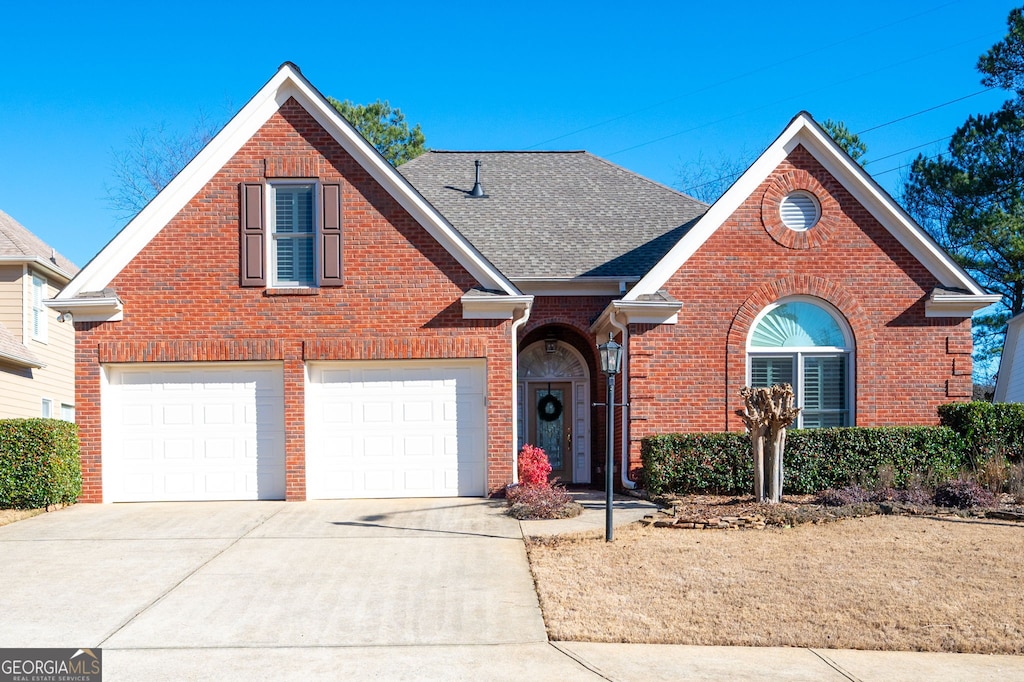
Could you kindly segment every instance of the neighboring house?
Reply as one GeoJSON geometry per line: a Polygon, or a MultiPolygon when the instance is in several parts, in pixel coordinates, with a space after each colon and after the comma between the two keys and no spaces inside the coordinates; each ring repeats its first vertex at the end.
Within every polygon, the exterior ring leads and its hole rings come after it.
{"type": "Polygon", "coordinates": [[[1024,322],[1024,314],[1018,314],[1009,319],[995,387],[994,402],[1024,402],[1024,344],[1020,343],[1021,333],[1024,322]]]}
{"type": "Polygon", "coordinates": [[[55,296],[79,269],[4,212],[0,211],[0,418],[50,417],[75,421],[74,329],[71,323],[63,324],[57,321],[58,314],[44,306],[44,301],[55,296]]]}
{"type": "Polygon", "coordinates": [[[604,452],[604,390],[595,347],[613,335],[626,348],[617,415],[621,482],[630,487],[642,437],[659,432],[738,430],[743,385],[790,381],[803,408],[802,426],[935,424],[938,404],[971,397],[971,312],[993,301],[809,117],[801,113],[720,200],[710,207],[584,152],[430,152],[394,170],[290,64],[285,64],[187,167],[49,305],[74,316],[77,333],[78,408],[86,501],[484,495],[514,480],[517,447],[524,441],[542,445],[563,481],[597,481],[604,452]],[[474,191],[475,161],[481,161],[481,187],[474,191]]]}

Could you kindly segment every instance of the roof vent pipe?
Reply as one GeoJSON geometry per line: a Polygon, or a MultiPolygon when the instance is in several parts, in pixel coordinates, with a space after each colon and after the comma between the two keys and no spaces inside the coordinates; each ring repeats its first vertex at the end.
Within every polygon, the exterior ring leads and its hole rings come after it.
{"type": "Polygon", "coordinates": [[[484,192],[480,182],[480,168],[482,164],[480,160],[475,160],[475,181],[472,189],[468,196],[471,198],[487,198],[488,196],[484,192]]]}

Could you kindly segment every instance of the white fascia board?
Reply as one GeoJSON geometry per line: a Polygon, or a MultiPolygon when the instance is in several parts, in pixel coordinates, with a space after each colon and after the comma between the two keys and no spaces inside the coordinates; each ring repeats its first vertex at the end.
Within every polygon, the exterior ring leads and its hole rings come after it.
{"type": "Polygon", "coordinates": [[[522,295],[508,296],[497,295],[491,296],[473,296],[466,294],[461,299],[463,310],[463,319],[486,319],[509,320],[514,319],[514,313],[518,310],[529,310],[535,297],[522,295]]]}
{"type": "Polygon", "coordinates": [[[1021,333],[1021,325],[1024,321],[1024,314],[1017,314],[1009,320],[997,373],[995,390],[993,398],[994,402],[1006,402],[1007,395],[1013,369],[1013,365],[1021,333]]]}
{"type": "Polygon", "coordinates": [[[5,363],[28,369],[41,369],[47,367],[43,363],[14,355],[0,352],[0,363],[5,363]]]}
{"type": "Polygon", "coordinates": [[[156,235],[217,173],[290,97],[294,97],[333,138],[349,153],[438,241],[486,288],[499,289],[511,294],[518,293],[510,282],[495,269],[405,181],[399,173],[341,117],[320,93],[316,91],[292,65],[286,63],[170,183],[91,260],[59,295],[58,299],[69,299],[84,291],[98,291],[108,287],[115,277],[156,235]]]}
{"type": "Polygon", "coordinates": [[[997,303],[1002,299],[1002,295],[993,295],[989,294],[983,295],[948,293],[933,293],[926,302],[926,317],[930,318],[943,317],[971,317],[973,313],[992,304],[997,303]]]}
{"type": "Polygon", "coordinates": [[[95,298],[97,297],[66,299],[58,298],[42,301],[45,306],[61,313],[70,313],[74,321],[87,322],[98,322],[119,321],[123,320],[123,302],[117,297],[95,298]]]}
{"type": "Polygon", "coordinates": [[[630,323],[643,324],[678,324],[678,315],[683,303],[676,301],[628,301],[621,299],[611,301],[598,318],[590,327],[590,331],[598,337],[612,328],[610,318],[613,311],[620,322],[626,324],[630,323]]]}
{"type": "Polygon", "coordinates": [[[537,296],[619,296],[626,292],[637,280],[633,278],[609,277],[577,277],[573,278],[513,278],[512,282],[521,293],[537,296]]]}
{"type": "Polygon", "coordinates": [[[53,275],[65,282],[71,281],[73,275],[59,267],[51,261],[37,256],[0,256],[0,264],[6,263],[13,264],[26,264],[35,266],[43,270],[48,274],[53,275]]]}
{"type": "Polygon", "coordinates": [[[652,294],[663,287],[668,280],[798,146],[802,145],[919,261],[933,274],[943,287],[964,289],[980,297],[987,293],[910,218],[908,214],[804,112],[795,117],[783,132],[677,244],[626,296],[625,300],[633,300],[644,294],[652,294]]]}

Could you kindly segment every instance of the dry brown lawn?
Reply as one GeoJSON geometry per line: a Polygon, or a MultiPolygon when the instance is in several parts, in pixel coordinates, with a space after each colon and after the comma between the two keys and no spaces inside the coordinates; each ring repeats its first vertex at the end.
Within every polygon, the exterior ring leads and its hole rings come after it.
{"type": "Polygon", "coordinates": [[[617,530],[613,544],[596,535],[529,540],[527,547],[549,636],[553,640],[831,648],[1024,654],[1024,523],[956,518],[877,516],[833,523],[761,530],[687,530],[634,526],[617,530]]]}

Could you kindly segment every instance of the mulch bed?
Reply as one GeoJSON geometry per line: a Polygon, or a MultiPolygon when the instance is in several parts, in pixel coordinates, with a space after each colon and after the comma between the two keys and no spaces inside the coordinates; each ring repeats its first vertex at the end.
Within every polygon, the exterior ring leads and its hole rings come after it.
{"type": "Polygon", "coordinates": [[[762,529],[768,527],[791,527],[807,523],[820,524],[844,519],[887,514],[991,518],[1024,522],[1024,505],[1016,503],[1010,495],[1003,495],[998,508],[985,509],[981,508],[960,509],[894,502],[870,502],[841,506],[828,506],[817,504],[815,495],[784,495],[780,504],[757,503],[753,496],[687,495],[664,495],[653,500],[665,507],[657,513],[649,515],[643,520],[647,525],[685,529],[762,529]]]}

